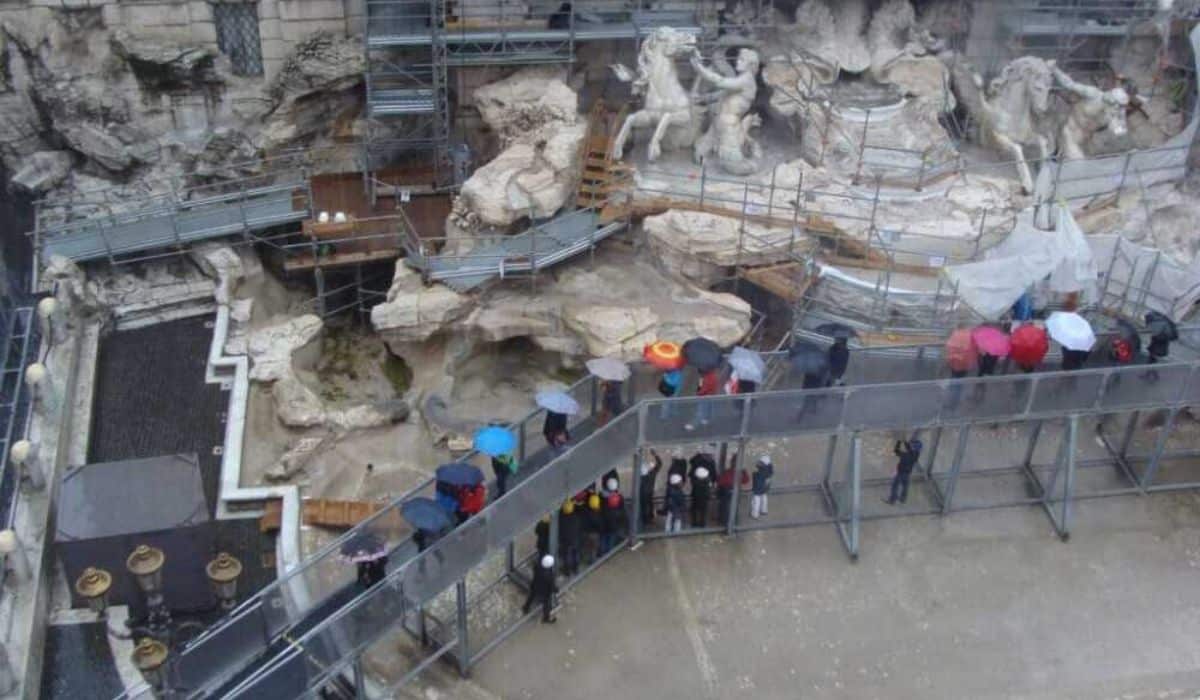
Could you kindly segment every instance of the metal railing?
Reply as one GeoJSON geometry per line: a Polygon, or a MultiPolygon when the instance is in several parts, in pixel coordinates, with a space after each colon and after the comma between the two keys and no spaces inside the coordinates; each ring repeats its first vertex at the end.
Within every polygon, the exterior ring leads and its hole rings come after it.
{"type": "MultiPolygon", "coordinates": [[[[692,444],[702,441],[736,441],[803,434],[825,435],[1019,421],[1163,408],[1175,410],[1200,400],[1200,363],[1194,363],[1003,376],[979,379],[944,380],[731,396],[644,401],[584,439],[427,550],[390,572],[384,582],[357,595],[334,613],[293,639],[288,650],[241,682],[228,697],[254,697],[270,688],[294,687],[313,693],[403,618],[415,614],[453,584],[461,586],[466,574],[530,527],[540,517],[646,445],[692,444]],[[688,430],[683,424],[703,412],[709,420],[688,430]],[[961,400],[967,387],[979,398],[961,400]]],[[[857,504],[834,496],[834,508],[848,545],[857,549],[857,504]]],[[[464,621],[460,621],[460,633],[453,643],[465,646],[464,621]]],[[[862,474],[849,477],[859,484],[862,474]]]]}

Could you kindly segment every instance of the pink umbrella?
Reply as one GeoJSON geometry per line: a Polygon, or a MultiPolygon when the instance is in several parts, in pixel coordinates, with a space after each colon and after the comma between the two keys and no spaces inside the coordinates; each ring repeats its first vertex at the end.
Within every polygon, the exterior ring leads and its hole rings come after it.
{"type": "Polygon", "coordinates": [[[967,329],[957,329],[949,337],[945,346],[945,358],[952,371],[959,372],[966,372],[974,366],[977,358],[977,349],[972,338],[972,333],[967,329]]]}
{"type": "Polygon", "coordinates": [[[972,330],[971,337],[979,351],[1000,358],[1006,357],[1010,353],[1011,345],[1010,336],[997,328],[986,326],[979,326],[972,330]]]}

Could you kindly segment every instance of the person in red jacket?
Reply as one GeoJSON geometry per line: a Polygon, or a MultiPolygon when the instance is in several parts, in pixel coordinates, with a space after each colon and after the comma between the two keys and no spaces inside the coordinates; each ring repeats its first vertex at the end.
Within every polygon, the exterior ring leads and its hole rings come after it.
{"type": "MultiPolygon", "coordinates": [[[[715,368],[701,374],[696,396],[703,397],[716,395],[720,388],[720,381],[718,372],[715,368]]],[[[712,408],[710,403],[706,401],[698,402],[694,419],[685,425],[685,430],[691,431],[695,429],[696,424],[703,425],[708,424],[711,416],[712,408]]]]}
{"type": "Polygon", "coordinates": [[[481,483],[471,487],[472,486],[463,487],[460,496],[460,502],[459,509],[462,515],[460,520],[464,521],[477,514],[483,509],[486,504],[486,487],[481,483]]]}

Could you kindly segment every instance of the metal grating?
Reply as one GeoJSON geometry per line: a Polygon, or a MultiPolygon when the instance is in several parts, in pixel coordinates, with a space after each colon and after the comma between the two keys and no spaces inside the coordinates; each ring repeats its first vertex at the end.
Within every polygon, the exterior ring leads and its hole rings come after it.
{"type": "Polygon", "coordinates": [[[257,76],[264,74],[263,66],[258,14],[258,2],[225,2],[212,5],[219,50],[230,58],[234,75],[257,76]]]}

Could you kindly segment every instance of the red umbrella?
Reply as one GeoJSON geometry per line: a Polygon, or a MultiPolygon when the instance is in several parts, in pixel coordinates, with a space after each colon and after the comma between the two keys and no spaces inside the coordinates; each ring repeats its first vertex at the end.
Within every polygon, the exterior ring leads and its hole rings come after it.
{"type": "Polygon", "coordinates": [[[1011,354],[1014,361],[1024,369],[1031,370],[1040,364],[1049,349],[1049,340],[1045,330],[1040,327],[1030,324],[1020,326],[1014,330],[1011,336],[1011,354]]]}
{"type": "Polygon", "coordinates": [[[952,371],[959,372],[969,371],[977,361],[978,351],[972,338],[972,332],[968,329],[958,329],[953,332],[947,340],[945,347],[945,354],[947,363],[952,371]]]}
{"type": "Polygon", "coordinates": [[[976,347],[980,352],[1002,358],[1008,356],[1011,347],[1009,335],[998,329],[990,326],[979,326],[971,331],[971,336],[976,347]]]}

